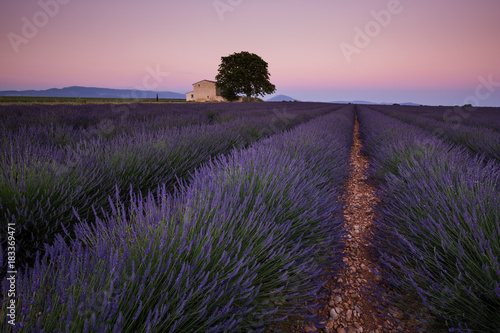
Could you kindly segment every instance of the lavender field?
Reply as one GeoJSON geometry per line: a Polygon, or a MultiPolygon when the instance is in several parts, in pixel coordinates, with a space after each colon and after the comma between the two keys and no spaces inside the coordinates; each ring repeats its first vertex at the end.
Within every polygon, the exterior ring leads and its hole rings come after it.
{"type": "MultiPolygon", "coordinates": [[[[376,209],[378,218],[371,238],[372,250],[382,269],[384,279],[394,286],[400,293],[390,300],[406,309],[414,316],[419,317],[437,331],[464,332],[498,332],[500,325],[500,192],[500,165],[495,157],[499,147],[498,135],[478,126],[472,128],[466,125],[456,128],[456,133],[452,132],[446,122],[439,124],[435,121],[432,126],[423,126],[421,120],[403,108],[393,107],[377,107],[372,108],[357,106],[357,112],[365,145],[364,150],[371,160],[371,175],[381,186],[381,202],[376,209]],[[437,137],[436,128],[448,134],[437,137]],[[426,311],[418,311],[418,304],[423,304],[426,311]],[[469,135],[466,142],[456,139],[469,135]]],[[[499,109],[487,116],[490,123],[499,123],[500,117],[499,109]]],[[[414,107],[412,112],[427,111],[422,107],[414,107]]],[[[479,112],[469,117],[478,119],[483,115],[479,112]]]]}
{"type": "Polygon", "coordinates": [[[1,299],[0,332],[241,332],[294,331],[298,320],[326,331],[326,319],[314,314],[324,301],[326,280],[337,276],[345,267],[346,225],[341,198],[348,177],[354,126],[359,123],[363,152],[370,161],[368,180],[378,187],[374,224],[368,238],[374,269],[384,282],[365,290],[371,300],[384,307],[397,306],[408,320],[416,319],[421,330],[431,332],[500,332],[500,109],[486,108],[478,109],[282,102],[272,103],[22,105],[0,105],[0,139],[1,299]],[[14,298],[8,276],[16,269],[14,298]],[[11,313],[15,315],[16,326],[7,324],[11,313]]]}

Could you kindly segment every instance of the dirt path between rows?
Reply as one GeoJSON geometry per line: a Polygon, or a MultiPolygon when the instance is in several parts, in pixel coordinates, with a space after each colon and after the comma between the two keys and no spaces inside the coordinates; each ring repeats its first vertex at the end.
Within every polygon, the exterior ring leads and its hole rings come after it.
{"type": "Polygon", "coordinates": [[[379,200],[375,195],[376,188],[367,181],[369,163],[367,157],[361,153],[362,143],[359,133],[359,123],[356,117],[353,137],[354,141],[350,157],[350,175],[341,199],[344,203],[344,217],[348,233],[346,241],[345,256],[346,269],[338,277],[327,284],[331,289],[326,305],[318,314],[326,319],[326,328],[305,327],[301,328],[306,332],[341,333],[372,333],[395,332],[413,332],[405,326],[403,314],[394,308],[390,308],[389,313],[382,314],[372,299],[368,295],[368,287],[381,283],[381,278],[372,272],[376,266],[367,247],[368,243],[367,238],[370,234],[375,214],[373,209],[379,200]],[[387,314],[393,319],[388,320],[387,314]]]}

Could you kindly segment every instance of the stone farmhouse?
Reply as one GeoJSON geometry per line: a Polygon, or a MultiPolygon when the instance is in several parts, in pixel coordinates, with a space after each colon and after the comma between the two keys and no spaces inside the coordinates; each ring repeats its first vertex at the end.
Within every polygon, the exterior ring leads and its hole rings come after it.
{"type": "Polygon", "coordinates": [[[220,94],[220,89],[216,88],[215,81],[206,80],[202,80],[193,84],[193,91],[186,93],[186,101],[207,102],[207,101],[216,102],[221,102],[226,101],[220,94]]]}

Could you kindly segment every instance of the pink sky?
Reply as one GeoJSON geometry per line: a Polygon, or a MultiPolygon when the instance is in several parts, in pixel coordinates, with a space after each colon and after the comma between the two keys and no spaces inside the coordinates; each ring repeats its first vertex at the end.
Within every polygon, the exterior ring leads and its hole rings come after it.
{"type": "Polygon", "coordinates": [[[136,88],[173,91],[183,93],[191,90],[191,83],[204,79],[214,79],[222,56],[241,51],[256,53],[268,62],[272,81],[277,87],[277,94],[285,94],[301,100],[333,101],[338,100],[370,100],[376,102],[408,102],[455,105],[476,98],[478,105],[500,106],[500,45],[498,41],[500,28],[500,0],[312,0],[190,0],[186,1],[134,0],[52,0],[14,1],[0,0],[0,90],[49,89],[76,85],[113,88],[136,88]],[[148,76],[148,68],[170,73],[144,85],[144,78],[148,76]],[[475,90],[482,83],[479,96],[475,90]],[[378,22],[373,13],[381,17],[378,22]]]}

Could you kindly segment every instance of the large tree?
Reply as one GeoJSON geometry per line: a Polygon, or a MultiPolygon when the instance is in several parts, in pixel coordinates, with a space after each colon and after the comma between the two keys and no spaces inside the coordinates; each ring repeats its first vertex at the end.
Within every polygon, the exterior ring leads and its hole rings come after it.
{"type": "Polygon", "coordinates": [[[255,54],[244,51],[243,52],[235,53],[225,57],[221,57],[221,63],[219,66],[219,71],[216,77],[216,85],[220,90],[221,96],[230,101],[238,99],[238,94],[244,94],[249,99],[253,96],[271,94],[276,91],[276,87],[270,81],[270,75],[268,71],[268,64],[259,56],[255,54]]]}

